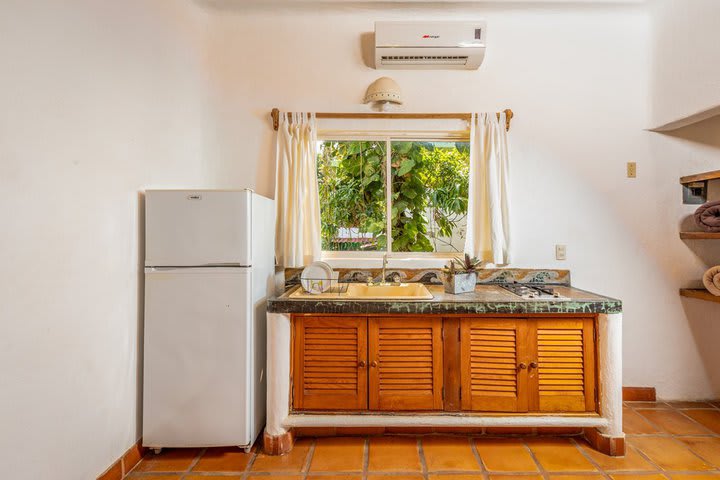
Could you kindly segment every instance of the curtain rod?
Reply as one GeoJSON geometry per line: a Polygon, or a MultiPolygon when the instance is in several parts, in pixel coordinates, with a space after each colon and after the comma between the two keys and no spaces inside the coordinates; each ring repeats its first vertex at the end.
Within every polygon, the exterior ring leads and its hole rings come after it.
{"type": "MultiPolygon", "coordinates": [[[[472,114],[468,113],[333,113],[324,112],[314,114],[319,119],[325,118],[342,119],[456,119],[469,121],[472,114]]],[[[273,121],[273,129],[277,131],[279,127],[279,109],[273,108],[271,112],[271,116],[273,121]]],[[[507,109],[502,112],[506,114],[506,130],[509,132],[511,121],[514,115],[512,109],[507,109]]],[[[497,113],[498,119],[500,118],[500,113],[497,113]]]]}

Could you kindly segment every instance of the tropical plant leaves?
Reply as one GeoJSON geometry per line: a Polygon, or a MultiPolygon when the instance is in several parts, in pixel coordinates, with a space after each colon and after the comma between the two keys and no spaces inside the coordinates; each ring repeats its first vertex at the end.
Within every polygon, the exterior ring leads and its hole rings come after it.
{"type": "MultiPolygon", "coordinates": [[[[393,237],[393,251],[435,251],[437,239],[452,237],[467,212],[468,176],[468,156],[467,143],[392,142],[391,187],[392,208],[389,214],[393,237]]],[[[385,182],[385,141],[326,141],[321,144],[318,156],[318,183],[321,207],[321,224],[323,249],[384,249],[387,241],[385,182]],[[365,237],[357,239],[362,244],[335,243],[341,229],[362,233],[365,237]]]]}
{"type": "Polygon", "coordinates": [[[415,165],[415,161],[412,159],[407,159],[402,161],[400,167],[397,172],[397,176],[401,176],[405,175],[410,172],[415,165]]]}

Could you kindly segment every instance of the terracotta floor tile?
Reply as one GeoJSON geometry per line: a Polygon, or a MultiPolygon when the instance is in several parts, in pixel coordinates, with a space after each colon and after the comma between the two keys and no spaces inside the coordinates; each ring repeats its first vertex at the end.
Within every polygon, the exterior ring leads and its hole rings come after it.
{"type": "Polygon", "coordinates": [[[429,471],[479,471],[481,468],[472,450],[470,442],[467,437],[425,437],[421,439],[427,467],[429,471]]]}
{"type": "MultiPolygon", "coordinates": [[[[329,475],[315,476],[309,475],[306,480],[362,480],[362,475],[358,474],[354,475],[350,474],[351,475],[329,475]]],[[[263,480],[267,478],[271,480],[274,480],[278,477],[271,476],[269,477],[262,477],[263,480]]]]}
{"type": "Polygon", "coordinates": [[[537,466],[529,451],[522,440],[518,439],[475,439],[475,445],[481,459],[488,471],[493,472],[538,472],[537,466]]]}
{"type": "Polygon", "coordinates": [[[720,434],[720,411],[716,410],[685,410],[682,412],[692,418],[717,434],[720,434]]]}
{"type": "Polygon", "coordinates": [[[234,473],[242,473],[246,468],[249,461],[254,454],[252,453],[245,453],[242,449],[235,447],[227,447],[225,448],[208,448],[199,461],[192,469],[193,472],[211,472],[234,473]]]}
{"type": "Polygon", "coordinates": [[[369,446],[369,458],[368,471],[374,471],[391,472],[395,471],[410,472],[422,470],[418,450],[418,440],[413,437],[375,437],[370,439],[369,446]]]}
{"type": "Polygon", "coordinates": [[[682,442],[702,458],[716,467],[720,468],[720,438],[714,437],[679,437],[678,440],[682,442]]]}
{"type": "Polygon", "coordinates": [[[489,475],[490,480],[542,480],[543,477],[539,475],[489,475]]]}
{"type": "Polygon", "coordinates": [[[550,480],[597,480],[606,478],[602,474],[582,474],[578,475],[549,475],[550,480]]]}
{"type": "Polygon", "coordinates": [[[652,471],[657,469],[646,460],[635,450],[631,447],[626,447],[626,455],[623,457],[611,457],[599,452],[591,447],[586,441],[578,442],[586,455],[590,456],[593,461],[599,465],[602,470],[609,471],[652,471]]]}
{"type": "MultiPolygon", "coordinates": [[[[431,474],[428,476],[429,480],[482,480],[483,476],[478,473],[474,474],[468,473],[463,474],[459,473],[457,474],[431,474]]],[[[501,478],[505,480],[514,480],[514,476],[502,476],[501,478]]],[[[538,480],[533,477],[525,477],[521,477],[525,480],[538,480]]],[[[386,479],[388,480],[392,480],[394,477],[386,479]]]]}
{"type": "Polygon", "coordinates": [[[591,472],[597,470],[583,455],[576,446],[568,440],[547,438],[549,439],[527,439],[527,443],[544,469],[550,472],[556,472],[571,471],[576,472],[587,471],[591,472]]]}
{"type": "Polygon", "coordinates": [[[131,473],[130,475],[126,477],[128,480],[132,479],[133,480],[180,480],[182,477],[182,475],[173,475],[161,474],[163,475],[143,474],[143,475],[131,473]]]}
{"type": "Polygon", "coordinates": [[[312,439],[307,438],[303,438],[296,441],[293,448],[289,453],[280,456],[276,455],[265,455],[263,452],[258,454],[251,468],[251,472],[270,472],[297,473],[301,472],[305,464],[310,447],[312,444],[312,439]]]}
{"type": "Polygon", "coordinates": [[[199,453],[199,449],[164,449],[160,454],[148,453],[136,467],[132,472],[184,472],[188,470],[192,463],[199,453]]]}
{"type": "Polygon", "coordinates": [[[669,480],[665,476],[661,474],[656,473],[654,474],[612,474],[611,477],[614,480],[669,480]]]}
{"type": "Polygon", "coordinates": [[[626,407],[623,411],[623,430],[626,435],[639,434],[646,434],[657,433],[658,429],[651,425],[644,417],[633,410],[626,407]]]}
{"type": "Polygon", "coordinates": [[[625,402],[628,406],[636,409],[640,408],[647,409],[669,409],[671,408],[667,403],[663,402],[650,402],[640,401],[638,402],[625,402]]]}
{"type": "MultiPolygon", "coordinates": [[[[221,475],[204,474],[202,475],[189,475],[182,477],[185,480],[202,480],[213,479],[218,480],[222,479],[233,480],[238,480],[242,478],[242,475],[229,475],[225,474],[221,475]]],[[[158,477],[157,476],[158,480],[162,479],[166,479],[168,477],[158,477]]],[[[139,477],[139,479],[145,479],[148,477],[142,476],[144,477],[139,477]]],[[[277,480],[274,476],[271,480],[277,480]]],[[[270,476],[266,478],[270,480],[270,476]]]]}
{"type": "Polygon", "coordinates": [[[677,409],[700,408],[714,408],[710,402],[685,401],[676,401],[674,402],[667,402],[670,406],[677,409]]]}
{"type": "Polygon", "coordinates": [[[637,448],[655,463],[665,470],[684,471],[705,471],[713,468],[701,460],[695,455],[684,445],[678,441],[668,437],[631,437],[627,439],[629,444],[637,448]]]}
{"type": "MultiPolygon", "coordinates": [[[[273,475],[262,474],[262,475],[258,474],[250,473],[247,480],[301,480],[303,477],[300,475],[277,475],[273,474],[273,475]]],[[[207,478],[206,476],[199,478],[207,478]]]]}
{"type": "MultiPolygon", "coordinates": [[[[367,478],[370,480],[422,480],[424,477],[419,473],[417,474],[393,475],[377,475],[369,474],[367,478]]],[[[321,480],[327,477],[321,477],[321,480]]]]}
{"type": "Polygon", "coordinates": [[[310,467],[310,472],[361,472],[363,465],[363,455],[365,443],[365,438],[347,437],[330,437],[326,438],[318,438],[310,467]]]}
{"type": "Polygon", "coordinates": [[[671,475],[671,480],[716,480],[720,478],[720,473],[716,474],[694,474],[696,475],[688,474],[677,474],[671,475]]]}
{"type": "Polygon", "coordinates": [[[665,432],[677,435],[707,434],[712,433],[705,428],[677,411],[667,410],[649,410],[639,409],[635,411],[665,432]]]}

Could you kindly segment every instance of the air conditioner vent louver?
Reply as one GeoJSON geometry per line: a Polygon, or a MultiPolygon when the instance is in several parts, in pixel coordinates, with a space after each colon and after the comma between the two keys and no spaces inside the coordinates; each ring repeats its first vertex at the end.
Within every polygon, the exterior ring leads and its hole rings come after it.
{"type": "Polygon", "coordinates": [[[468,60],[468,56],[381,56],[381,63],[384,65],[401,65],[405,64],[410,65],[465,65],[468,60]]]}

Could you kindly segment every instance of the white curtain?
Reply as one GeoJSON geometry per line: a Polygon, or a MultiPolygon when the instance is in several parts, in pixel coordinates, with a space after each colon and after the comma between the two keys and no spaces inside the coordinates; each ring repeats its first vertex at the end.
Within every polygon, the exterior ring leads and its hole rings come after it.
{"type": "Polygon", "coordinates": [[[508,178],[509,170],[508,145],[508,134],[506,128],[506,115],[502,112],[499,117],[494,113],[472,114],[471,125],[470,167],[469,186],[469,200],[465,252],[495,265],[506,265],[510,262],[509,253],[510,240],[509,231],[508,178]]]}
{"type": "Polygon", "coordinates": [[[320,213],[316,166],[317,148],[315,114],[281,113],[277,135],[276,158],[276,258],[279,265],[286,267],[301,267],[319,259],[321,253],[320,230],[320,213]]]}

